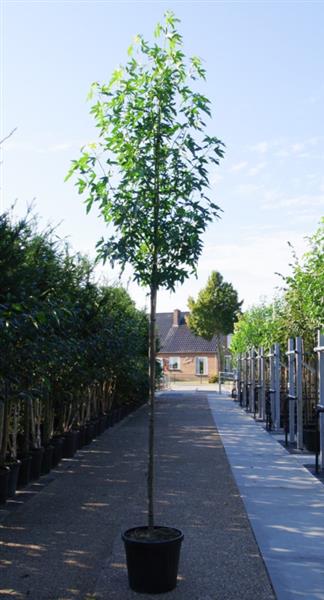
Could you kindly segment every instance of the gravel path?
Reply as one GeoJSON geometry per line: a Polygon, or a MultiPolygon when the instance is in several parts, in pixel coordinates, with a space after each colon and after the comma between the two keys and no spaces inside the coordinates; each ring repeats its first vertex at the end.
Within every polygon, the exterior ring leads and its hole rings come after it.
{"type": "MultiPolygon", "coordinates": [[[[67,460],[54,472],[40,481],[41,492],[32,493],[38,486],[33,486],[5,508],[0,534],[0,599],[59,600],[126,600],[143,596],[132,592],[128,589],[124,555],[120,535],[123,529],[145,523],[147,410],[145,406],[113,429],[106,432],[86,449],[79,451],[75,459],[67,460]]],[[[185,392],[163,393],[158,399],[157,406],[156,523],[178,526],[185,534],[181,557],[177,590],[157,597],[184,600],[270,600],[275,598],[220,439],[215,427],[205,393],[185,392]]]]}

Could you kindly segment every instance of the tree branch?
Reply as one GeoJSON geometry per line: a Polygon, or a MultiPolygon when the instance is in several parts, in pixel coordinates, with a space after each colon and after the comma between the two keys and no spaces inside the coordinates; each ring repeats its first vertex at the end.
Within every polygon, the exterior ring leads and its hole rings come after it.
{"type": "Polygon", "coordinates": [[[0,145],[1,145],[12,136],[17,129],[17,127],[15,127],[10,133],[1,140],[0,141],[0,145]]]}

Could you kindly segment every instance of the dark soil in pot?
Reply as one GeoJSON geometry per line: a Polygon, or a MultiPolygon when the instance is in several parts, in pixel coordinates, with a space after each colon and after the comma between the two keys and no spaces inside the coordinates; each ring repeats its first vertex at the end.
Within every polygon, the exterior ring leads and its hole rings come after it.
{"type": "Polygon", "coordinates": [[[31,463],[32,459],[31,455],[27,455],[29,456],[22,457],[20,460],[21,463],[19,471],[18,478],[17,486],[18,488],[26,486],[29,482],[31,478],[31,463]]]}
{"type": "Polygon", "coordinates": [[[5,503],[8,497],[8,485],[10,471],[9,473],[9,467],[0,467],[0,503],[5,503]]]}
{"type": "Polygon", "coordinates": [[[176,586],[181,544],[184,536],[180,530],[168,527],[155,526],[154,528],[142,527],[138,527],[127,530],[122,536],[125,546],[128,574],[129,584],[131,589],[139,593],[150,593],[154,594],[163,593],[173,590],[176,586]]]}
{"type": "Polygon", "coordinates": [[[10,470],[9,474],[8,485],[8,496],[9,498],[14,496],[15,495],[18,483],[19,472],[20,470],[21,464],[20,460],[17,460],[9,465],[10,470]]]}

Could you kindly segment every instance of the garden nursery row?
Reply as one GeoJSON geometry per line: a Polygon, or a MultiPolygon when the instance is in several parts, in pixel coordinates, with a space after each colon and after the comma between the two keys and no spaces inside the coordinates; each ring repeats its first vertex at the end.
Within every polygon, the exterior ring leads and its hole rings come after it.
{"type": "Polygon", "coordinates": [[[84,256],[71,254],[67,245],[55,237],[55,230],[47,229],[40,234],[35,216],[28,213],[26,217],[15,223],[7,212],[0,217],[0,266],[1,272],[0,295],[0,502],[15,494],[16,486],[20,487],[46,473],[64,457],[72,457],[73,453],[148,399],[148,319],[144,311],[137,310],[127,292],[119,286],[99,285],[94,282],[94,265],[84,256]]]}

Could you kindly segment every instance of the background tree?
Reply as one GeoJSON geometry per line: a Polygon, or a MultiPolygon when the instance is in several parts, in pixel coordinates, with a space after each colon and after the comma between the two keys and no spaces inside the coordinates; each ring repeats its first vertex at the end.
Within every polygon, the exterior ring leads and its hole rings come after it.
{"type": "Polygon", "coordinates": [[[288,337],[299,335],[302,336],[307,347],[311,351],[314,346],[314,337],[316,329],[324,327],[324,217],[321,221],[317,230],[308,240],[309,247],[307,251],[299,261],[294,251],[293,254],[292,275],[283,277],[286,287],[284,294],[287,307],[286,313],[286,317],[288,337]]]}
{"type": "Polygon", "coordinates": [[[298,259],[292,247],[292,273],[288,276],[282,276],[285,286],[280,295],[271,302],[262,302],[253,306],[239,316],[231,342],[231,349],[233,353],[243,353],[253,346],[264,346],[268,348],[277,341],[281,346],[282,352],[286,351],[288,338],[299,336],[303,337],[305,352],[313,353],[316,332],[318,328],[324,327],[324,219],[322,219],[316,232],[309,239],[309,248],[302,258],[298,259]]]}
{"type": "Polygon", "coordinates": [[[153,527],[154,431],[154,406],[156,335],[156,301],[158,288],[174,289],[176,284],[195,272],[196,264],[202,250],[201,235],[213,217],[218,216],[219,208],[207,195],[209,182],[207,168],[210,163],[218,163],[223,154],[223,143],[218,139],[206,134],[205,116],[210,116],[209,101],[204,95],[190,88],[187,82],[205,78],[205,72],[199,58],[193,57],[187,62],[182,51],[182,39],[176,28],[177,19],[168,11],[163,25],[158,24],[155,30],[156,42],[150,45],[139,35],[128,51],[130,57],[125,67],[115,70],[108,84],[93,83],[92,94],[97,93],[97,100],[91,110],[99,130],[99,141],[83,149],[80,159],[73,162],[68,176],[79,174],[77,185],[80,193],[86,192],[87,211],[96,202],[104,219],[111,228],[111,235],[107,240],[101,239],[97,244],[98,256],[113,263],[118,262],[123,269],[128,262],[133,268],[134,280],[149,288],[150,300],[150,411],[148,489],[148,513],[149,527],[153,527]]]}
{"type": "Polygon", "coordinates": [[[286,306],[283,298],[279,297],[271,303],[262,302],[253,306],[243,313],[239,314],[237,322],[234,325],[234,334],[231,340],[230,348],[233,354],[243,353],[253,347],[257,348],[261,346],[268,348],[273,344],[277,342],[282,344],[283,349],[286,345],[287,340],[286,333],[286,320],[285,316],[286,306]]]}
{"type": "Polygon", "coordinates": [[[217,339],[218,371],[222,372],[222,336],[226,335],[233,332],[233,328],[242,304],[238,299],[237,291],[233,287],[231,283],[224,281],[223,277],[218,271],[213,271],[208,279],[206,286],[199,292],[197,300],[189,296],[188,303],[190,313],[188,317],[188,324],[190,328],[195,334],[203,337],[210,341],[215,335],[217,339]]]}

